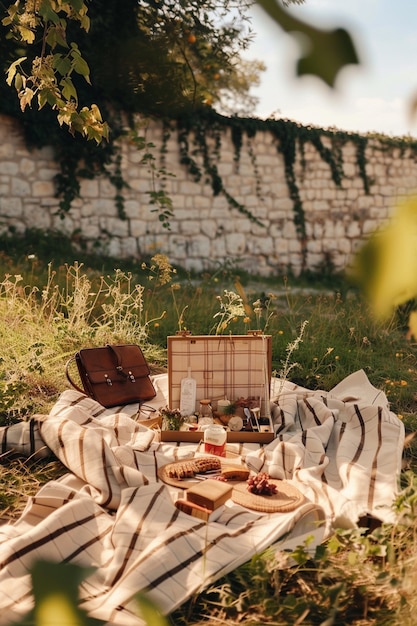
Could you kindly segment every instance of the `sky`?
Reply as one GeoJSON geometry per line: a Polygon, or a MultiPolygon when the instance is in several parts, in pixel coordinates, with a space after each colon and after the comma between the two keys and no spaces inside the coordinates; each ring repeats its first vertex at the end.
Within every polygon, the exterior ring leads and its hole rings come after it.
{"type": "Polygon", "coordinates": [[[308,76],[297,79],[294,68],[298,57],[296,45],[291,37],[283,32],[277,24],[255,5],[251,12],[255,38],[246,57],[263,60],[268,70],[262,73],[260,86],[251,90],[260,100],[254,115],[261,118],[280,117],[325,128],[335,127],[342,130],[362,132],[378,132],[394,136],[411,135],[417,138],[417,115],[413,120],[409,113],[411,103],[417,96],[417,0],[306,0],[304,4],[291,6],[289,10],[301,20],[308,21],[321,28],[345,27],[352,36],[362,64],[346,66],[338,76],[335,89],[331,89],[316,77],[308,76]]]}

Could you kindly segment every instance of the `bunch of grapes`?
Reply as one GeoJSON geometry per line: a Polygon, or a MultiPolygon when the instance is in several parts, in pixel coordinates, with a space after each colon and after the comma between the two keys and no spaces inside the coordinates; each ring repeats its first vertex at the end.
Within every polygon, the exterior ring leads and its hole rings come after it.
{"type": "Polygon", "coordinates": [[[250,477],[247,481],[247,490],[251,493],[258,495],[264,495],[268,496],[273,495],[277,493],[277,488],[276,484],[269,482],[269,476],[266,472],[262,472],[258,474],[250,477]]]}

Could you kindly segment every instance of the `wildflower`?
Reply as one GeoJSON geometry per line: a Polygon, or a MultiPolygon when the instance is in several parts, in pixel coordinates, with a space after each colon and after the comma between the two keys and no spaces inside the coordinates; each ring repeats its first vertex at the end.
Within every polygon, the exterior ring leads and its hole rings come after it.
{"type": "Polygon", "coordinates": [[[152,271],[158,270],[159,285],[164,285],[172,281],[172,276],[175,272],[166,255],[158,253],[153,256],[150,260],[155,264],[150,267],[152,271]]]}
{"type": "Polygon", "coordinates": [[[278,333],[278,335],[283,335],[283,331],[281,330],[279,330],[278,333]]]}
{"type": "Polygon", "coordinates": [[[245,324],[249,323],[250,321],[250,319],[247,315],[243,320],[245,324]]]}
{"type": "Polygon", "coordinates": [[[216,327],[215,333],[218,334],[222,332],[226,329],[230,322],[235,321],[240,317],[247,317],[242,298],[237,294],[231,291],[224,290],[224,297],[220,296],[216,296],[216,298],[220,304],[220,311],[215,314],[213,318],[220,317],[220,320],[216,327]]]}
{"type": "Polygon", "coordinates": [[[157,322],[155,322],[154,325],[155,328],[159,328],[160,324],[157,322]]]}

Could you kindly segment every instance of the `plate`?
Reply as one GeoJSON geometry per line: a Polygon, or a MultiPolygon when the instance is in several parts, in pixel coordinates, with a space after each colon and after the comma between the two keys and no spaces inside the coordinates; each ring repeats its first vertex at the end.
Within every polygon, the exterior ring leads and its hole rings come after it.
{"type": "Polygon", "coordinates": [[[249,509],[268,513],[293,511],[303,503],[305,499],[302,493],[295,487],[286,481],[273,479],[269,479],[268,482],[273,483],[277,486],[277,493],[272,495],[260,495],[249,492],[247,488],[247,482],[241,482],[234,486],[232,494],[232,501],[249,509]]]}

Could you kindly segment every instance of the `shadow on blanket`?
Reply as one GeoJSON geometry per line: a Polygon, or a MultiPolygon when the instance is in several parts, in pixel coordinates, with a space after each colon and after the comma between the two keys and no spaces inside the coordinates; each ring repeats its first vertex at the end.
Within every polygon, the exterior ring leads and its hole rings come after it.
{"type": "MultiPolygon", "coordinates": [[[[5,624],[19,618],[32,608],[31,579],[27,570],[38,560],[73,563],[94,568],[80,587],[80,606],[93,617],[114,625],[139,626],[144,623],[137,613],[134,595],[145,589],[165,614],[170,613],[192,595],[271,545],[278,551],[294,549],[309,537],[311,549],[328,536],[334,527],[354,527],[364,517],[390,522],[394,520],[392,504],[397,494],[404,437],[403,424],[390,410],[385,395],[373,387],[362,370],[346,378],[330,392],[313,391],[273,378],[271,386],[271,408],[276,438],[263,448],[255,444],[227,444],[228,453],[255,472],[264,471],[274,478],[288,480],[304,494],[306,501],[293,512],[265,514],[246,509],[229,500],[219,519],[207,524],[178,510],[174,505],[179,491],[159,481],[157,469],[168,463],[201,454],[199,444],[161,443],[158,433],[131,418],[139,411],[136,405],[107,410],[92,400],[72,390],[65,391],[48,416],[35,416],[30,422],[0,431],[3,448],[23,453],[55,454],[70,471],[60,479],[46,483],[29,502],[18,521],[0,526],[0,623],[5,624]]],[[[158,393],[152,404],[157,408],[167,404],[167,375],[152,378],[158,393]]]]}

